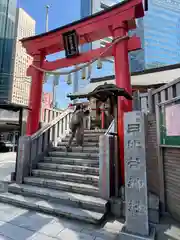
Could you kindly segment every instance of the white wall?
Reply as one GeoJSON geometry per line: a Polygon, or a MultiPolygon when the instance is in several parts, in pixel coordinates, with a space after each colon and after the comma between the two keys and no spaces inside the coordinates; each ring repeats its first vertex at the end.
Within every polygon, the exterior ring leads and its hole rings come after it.
{"type": "Polygon", "coordinates": [[[15,47],[15,56],[14,61],[13,76],[14,74],[13,81],[12,96],[11,101],[18,104],[28,105],[29,100],[29,96],[31,81],[30,77],[26,76],[26,72],[28,67],[32,62],[32,57],[31,57],[27,54],[25,49],[22,45],[20,41],[20,39],[27,37],[29,37],[35,35],[35,25],[36,23],[34,19],[30,16],[21,8],[18,9],[17,24],[17,33],[15,47]]]}

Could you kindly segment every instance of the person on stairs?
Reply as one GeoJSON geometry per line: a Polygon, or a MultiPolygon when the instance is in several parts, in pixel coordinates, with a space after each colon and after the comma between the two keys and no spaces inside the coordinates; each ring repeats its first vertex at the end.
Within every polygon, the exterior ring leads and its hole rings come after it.
{"type": "Polygon", "coordinates": [[[84,134],[84,120],[83,122],[84,117],[88,115],[89,114],[89,110],[84,111],[84,109],[82,105],[77,105],[75,111],[74,111],[70,122],[70,126],[69,126],[72,132],[72,133],[68,142],[67,147],[66,145],[66,150],[69,151],[71,150],[71,145],[74,138],[76,135],[76,142],[77,146],[81,146],[83,151],[84,134]]]}

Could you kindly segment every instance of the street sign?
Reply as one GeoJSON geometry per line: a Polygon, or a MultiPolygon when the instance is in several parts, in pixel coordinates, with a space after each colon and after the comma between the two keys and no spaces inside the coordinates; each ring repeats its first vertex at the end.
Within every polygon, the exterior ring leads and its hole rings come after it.
{"type": "Polygon", "coordinates": [[[71,30],[73,31],[69,31],[65,33],[63,33],[63,38],[65,53],[67,58],[69,58],[74,57],[79,55],[79,49],[78,47],[79,43],[79,39],[77,34],[75,30],[71,30]]]}

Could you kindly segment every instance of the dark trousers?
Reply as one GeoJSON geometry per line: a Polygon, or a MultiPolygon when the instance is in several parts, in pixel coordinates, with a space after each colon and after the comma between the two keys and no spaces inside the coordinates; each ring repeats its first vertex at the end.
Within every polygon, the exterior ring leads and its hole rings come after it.
{"type": "Polygon", "coordinates": [[[72,130],[72,133],[68,142],[68,143],[67,147],[71,147],[72,142],[75,136],[76,138],[76,144],[82,146],[83,146],[84,138],[84,128],[83,124],[79,125],[75,125],[71,130],[72,130]]]}

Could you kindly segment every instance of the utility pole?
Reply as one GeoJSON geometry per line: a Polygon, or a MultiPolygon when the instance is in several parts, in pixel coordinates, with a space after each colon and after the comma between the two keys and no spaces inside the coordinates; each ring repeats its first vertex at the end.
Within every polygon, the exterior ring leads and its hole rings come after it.
{"type": "Polygon", "coordinates": [[[46,6],[46,18],[45,27],[45,31],[48,32],[49,28],[49,7],[51,6],[47,5],[46,6]]]}
{"type": "Polygon", "coordinates": [[[56,103],[56,91],[57,81],[57,77],[55,76],[53,77],[52,88],[52,97],[53,109],[55,107],[56,103]]]}
{"type": "MultiPolygon", "coordinates": [[[[52,105],[54,106],[52,106],[54,109],[56,98],[56,91],[55,87],[56,89],[55,77],[52,82],[52,105]]],[[[45,28],[45,32],[48,32],[49,30],[49,10],[50,6],[48,5],[46,5],[46,15],[45,28]]]]}

